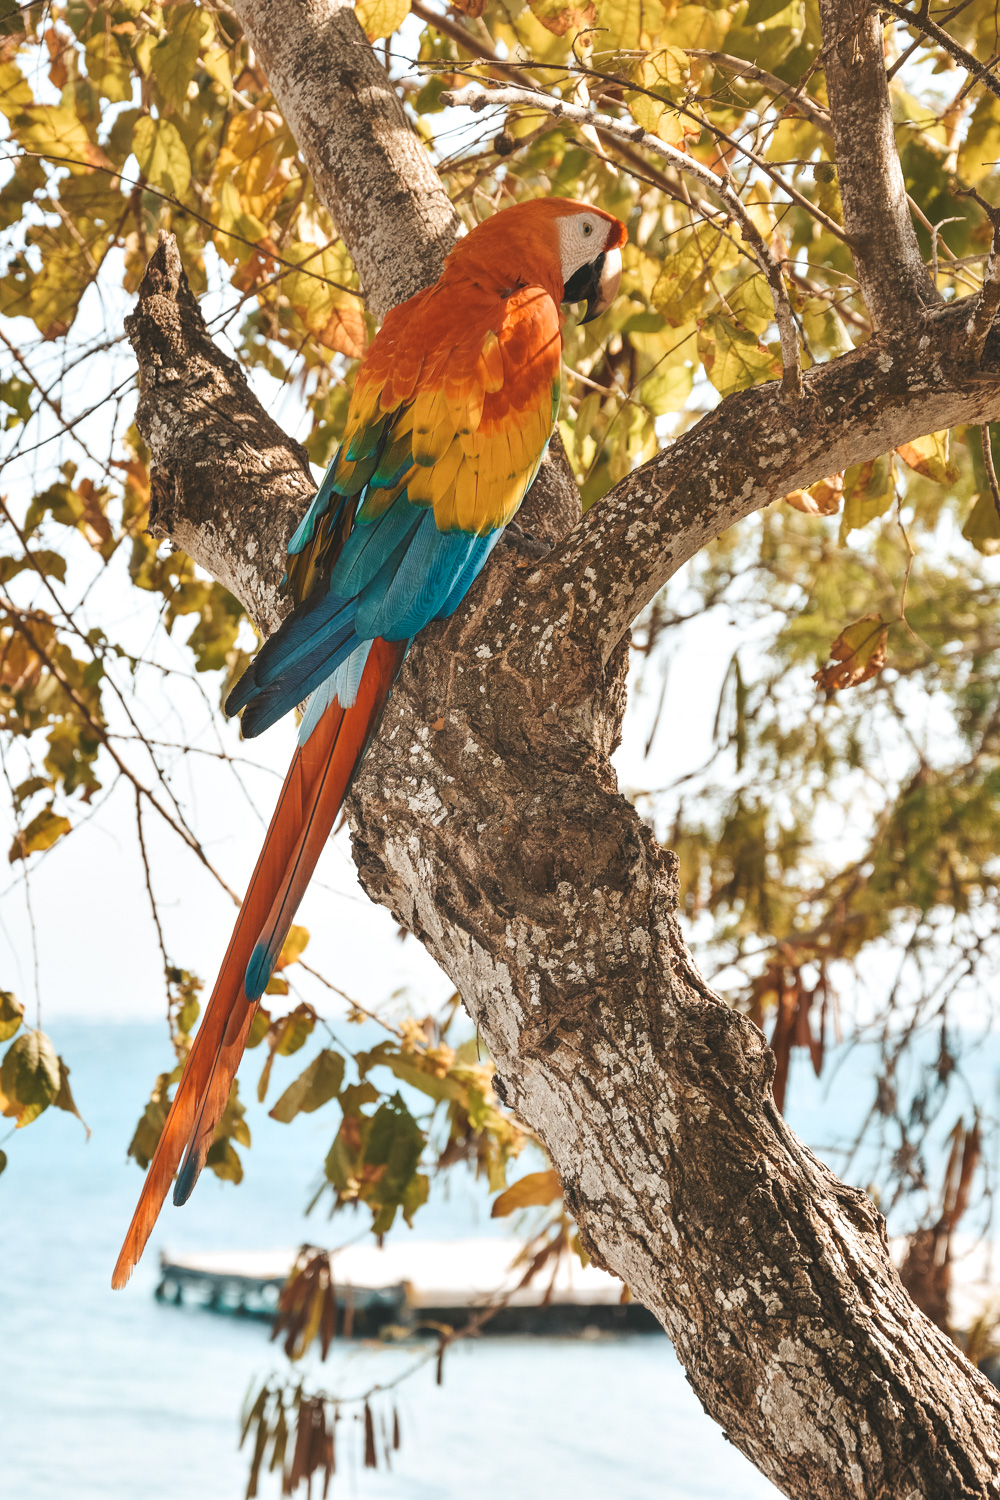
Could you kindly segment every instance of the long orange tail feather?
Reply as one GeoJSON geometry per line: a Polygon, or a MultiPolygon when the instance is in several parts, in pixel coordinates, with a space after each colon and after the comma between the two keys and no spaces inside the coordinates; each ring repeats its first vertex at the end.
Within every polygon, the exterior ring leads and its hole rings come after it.
{"type": "Polygon", "coordinates": [[[146,1245],[181,1159],[185,1157],[178,1201],[184,1201],[192,1189],[212,1143],[215,1128],[225,1108],[258,1003],[246,997],[246,969],[260,940],[277,956],[306,887],[384,709],[407,649],[407,642],[391,643],[379,639],[374,642],[353,707],[345,711],[334,700],[304,745],[296,750],[205,1014],[197,1032],[112,1277],[113,1288],[125,1286],[146,1245]]]}

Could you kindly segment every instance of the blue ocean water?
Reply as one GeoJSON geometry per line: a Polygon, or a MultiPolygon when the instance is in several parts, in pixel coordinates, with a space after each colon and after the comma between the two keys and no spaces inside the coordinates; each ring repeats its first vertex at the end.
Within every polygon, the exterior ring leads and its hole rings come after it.
{"type": "MultiPolygon", "coordinates": [[[[329,1127],[320,1115],[279,1127],[253,1101],[247,1115],[255,1139],[238,1189],[206,1173],[184,1210],[165,1209],[144,1260],[124,1293],[110,1291],[110,1272],[140,1184],[140,1173],[125,1153],[143,1096],[168,1057],[162,1026],[68,1022],[47,1027],[71,1065],[75,1100],[94,1132],[88,1142],[78,1121],[53,1109],[5,1144],[9,1160],[0,1191],[0,1493],[26,1500],[237,1500],[245,1493],[248,1458],[237,1450],[239,1413],[250,1384],[287,1367],[263,1324],[155,1302],[159,1249],[264,1249],[302,1242],[344,1243],[364,1222],[302,1216],[328,1143],[329,1127]]],[[[665,1338],[653,1335],[594,1340],[494,1337],[451,1350],[440,1389],[429,1366],[399,1387],[402,1440],[392,1473],[366,1471],[349,1462],[331,1492],[364,1500],[561,1500],[663,1500],[763,1500],[777,1493],[730,1445],[702,1412],[665,1338]]],[[[413,1354],[341,1343],[321,1371],[324,1388],[351,1393],[392,1376],[413,1354]]],[[[457,1184],[448,1198],[433,1201],[420,1228],[427,1237],[498,1232],[485,1216],[483,1195],[457,1184]]],[[[258,1063],[251,1059],[242,1093],[252,1098],[258,1063]]],[[[261,1494],[277,1496],[277,1484],[264,1482],[261,1494]]]]}

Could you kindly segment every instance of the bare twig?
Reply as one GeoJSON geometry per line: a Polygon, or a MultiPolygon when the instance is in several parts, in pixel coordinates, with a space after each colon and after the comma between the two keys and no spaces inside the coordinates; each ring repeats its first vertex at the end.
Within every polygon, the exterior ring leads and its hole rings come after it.
{"type": "Polygon", "coordinates": [[[983,456],[989,485],[998,520],[1000,520],[1000,488],[992,451],[991,432],[989,424],[984,424],[981,429],[983,456]]]}
{"type": "Polygon", "coordinates": [[[829,113],[814,99],[802,92],[802,84],[792,85],[784,82],[768,71],[744,59],[722,52],[694,48],[684,50],[691,56],[703,59],[728,70],[735,72],[738,76],[760,84],[778,97],[786,99],[798,109],[801,115],[828,135],[831,129],[829,113]]]}
{"type": "Polygon", "coordinates": [[[740,228],[766,279],[771,292],[781,344],[783,368],[782,387],[785,392],[797,396],[802,393],[802,377],[798,341],[792,312],[780,267],[736,192],[709,168],[637,126],[629,128],[607,115],[560,99],[540,91],[521,87],[489,88],[481,84],[471,83],[461,89],[442,92],[441,103],[451,107],[468,107],[474,114],[493,106],[509,107],[530,106],[580,125],[591,125],[615,140],[642,147],[665,160],[680,173],[693,177],[721,201],[740,228]]]}

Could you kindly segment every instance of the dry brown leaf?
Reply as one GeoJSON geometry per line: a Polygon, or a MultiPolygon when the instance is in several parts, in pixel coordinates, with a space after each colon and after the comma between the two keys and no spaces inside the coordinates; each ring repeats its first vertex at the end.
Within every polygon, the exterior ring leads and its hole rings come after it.
{"type": "Polygon", "coordinates": [[[806,490],[798,489],[789,492],[784,498],[786,503],[802,513],[825,516],[836,513],[840,507],[844,485],[843,473],[818,481],[806,490]]]}
{"type": "Polygon", "coordinates": [[[836,639],[830,649],[830,662],[814,675],[813,679],[828,698],[838,691],[858,685],[876,676],[885,666],[889,625],[876,613],[869,613],[846,628],[836,639]]]}

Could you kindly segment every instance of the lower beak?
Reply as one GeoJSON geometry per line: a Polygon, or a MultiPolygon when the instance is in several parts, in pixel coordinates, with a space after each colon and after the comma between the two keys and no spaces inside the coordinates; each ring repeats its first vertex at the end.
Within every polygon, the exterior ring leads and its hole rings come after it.
{"type": "Polygon", "coordinates": [[[582,292],[575,300],[586,300],[586,314],[580,321],[581,326],[594,320],[608,309],[617,295],[622,273],[621,249],[615,248],[600,255],[594,263],[585,269],[590,273],[582,292]]]}
{"type": "Polygon", "coordinates": [[[580,323],[591,323],[610,307],[618,294],[618,286],[622,278],[622,254],[620,250],[605,250],[588,266],[583,266],[570,277],[563,289],[563,302],[586,302],[587,310],[580,323]]]}

